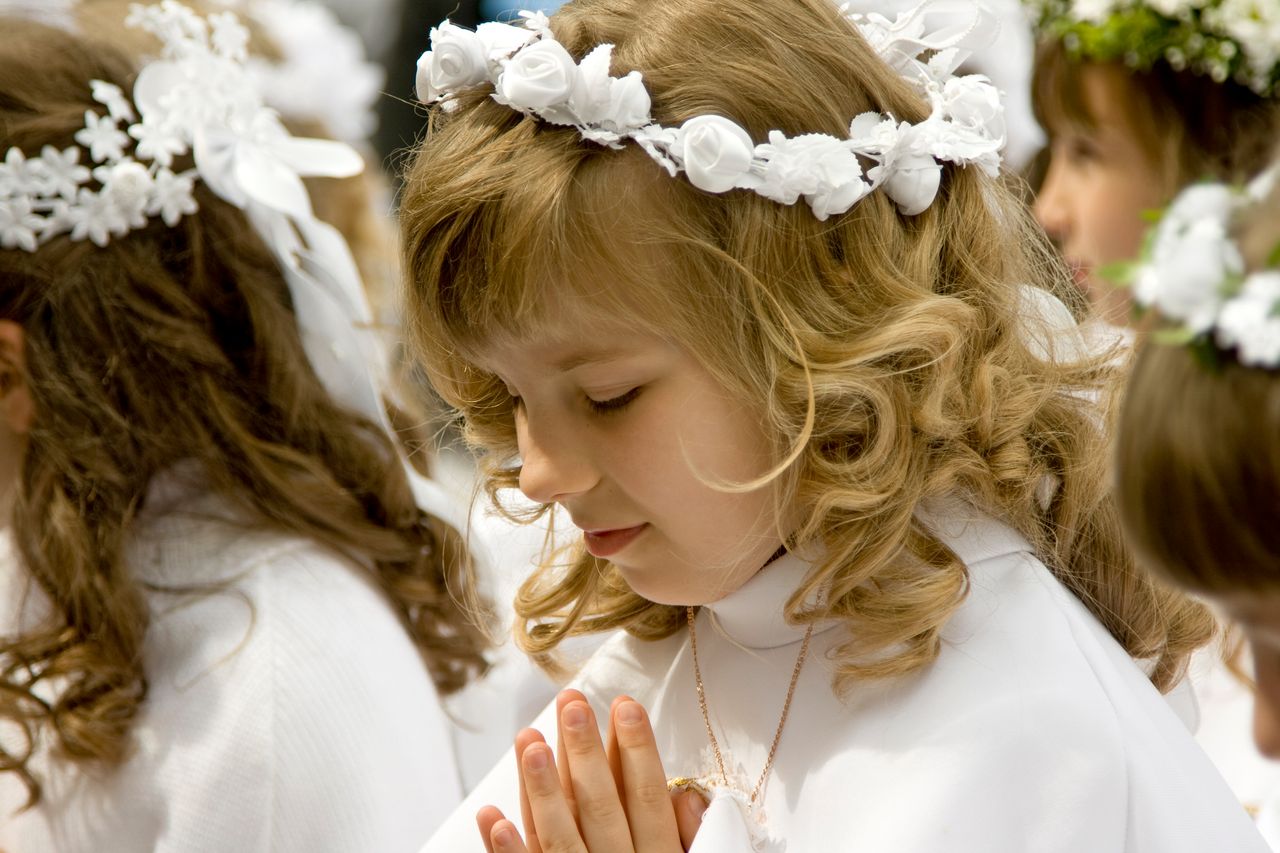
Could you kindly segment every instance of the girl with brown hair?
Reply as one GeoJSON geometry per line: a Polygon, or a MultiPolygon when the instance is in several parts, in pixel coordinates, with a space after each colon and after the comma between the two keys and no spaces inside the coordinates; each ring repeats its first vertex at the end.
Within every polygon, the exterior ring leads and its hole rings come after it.
{"type": "Polygon", "coordinates": [[[1032,74],[1033,108],[1050,139],[1049,165],[1034,208],[1040,221],[1058,244],[1099,319],[1121,327],[1130,317],[1128,293],[1106,279],[1107,266],[1136,256],[1148,222],[1145,213],[1165,206],[1180,189],[1200,180],[1245,182],[1264,168],[1280,129],[1280,101],[1275,97],[1280,71],[1280,5],[1229,0],[1027,0],[1040,42],[1032,74]]]}
{"type": "Polygon", "coordinates": [[[0,477],[8,551],[0,568],[0,848],[25,851],[414,850],[461,796],[440,696],[461,687],[483,664],[481,639],[450,592],[466,556],[448,522],[459,510],[405,465],[388,432],[368,315],[355,266],[338,232],[314,217],[301,178],[354,175],[361,161],[345,144],[292,137],[262,102],[245,69],[247,33],[231,15],[200,16],[176,3],[134,7],[129,24],[151,35],[146,63],[116,47],[119,25],[71,33],[26,20],[4,19],[0,57],[0,477]]]}
{"type": "Polygon", "coordinates": [[[429,851],[796,851],[1193,853],[1266,848],[1164,697],[1215,625],[1207,610],[1134,569],[1107,492],[1102,397],[1115,375],[1106,358],[1089,357],[1064,305],[1047,295],[1062,274],[1033,222],[997,180],[1003,125],[998,95],[984,78],[953,74],[991,23],[976,6],[962,23],[937,32],[930,17],[955,5],[928,3],[896,19],[846,14],[827,0],[576,0],[550,19],[529,13],[522,26],[438,27],[419,65],[419,98],[439,105],[408,177],[401,213],[409,288],[408,319],[436,389],[464,415],[468,437],[483,453],[492,496],[512,487],[582,529],[582,543],[542,566],[516,598],[520,642],[544,660],[571,637],[621,628],[425,848],[429,851]]]}
{"type": "MultiPolygon", "coordinates": [[[[1242,628],[1250,644],[1257,686],[1254,710],[1254,738],[1262,753],[1280,758],[1280,536],[1275,519],[1280,500],[1280,293],[1277,248],[1280,244],[1280,193],[1256,191],[1255,198],[1224,186],[1200,186],[1179,196],[1155,232],[1152,251],[1137,280],[1136,299],[1154,312],[1150,319],[1160,326],[1141,344],[1120,415],[1116,445],[1118,503],[1124,525],[1142,562],[1165,577],[1215,602],[1242,628]]],[[[1266,802],[1258,822],[1271,839],[1280,840],[1280,810],[1266,802]]]]}

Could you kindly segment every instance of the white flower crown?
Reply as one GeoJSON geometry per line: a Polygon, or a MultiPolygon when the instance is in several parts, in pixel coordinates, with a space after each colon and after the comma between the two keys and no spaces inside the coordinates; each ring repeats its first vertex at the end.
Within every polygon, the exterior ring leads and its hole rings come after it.
{"type": "MultiPolygon", "coordinates": [[[[341,232],[315,217],[302,176],[347,177],[364,169],[360,155],[343,142],[291,137],[275,112],[265,106],[253,76],[246,70],[248,33],[230,11],[202,17],[174,0],[154,5],[132,4],[126,23],[154,34],[163,45],[162,55],[141,67],[129,99],[118,86],[99,80],[90,81],[92,97],[106,112],[85,111],[85,127],[74,135],[78,145],[61,150],[46,145],[36,158],[11,145],[0,163],[0,248],[33,252],[58,234],[104,246],[158,217],[171,227],[198,210],[192,191],[199,179],[216,195],[240,209],[273,254],[288,286],[300,335],[310,365],[333,400],[393,433],[385,412],[386,358],[354,259],[341,232]],[[173,172],[174,158],[191,153],[195,168],[173,172]]],[[[460,505],[405,462],[404,467],[419,507],[463,530],[466,522],[460,505]]]]}
{"type": "Polygon", "coordinates": [[[1244,190],[1221,184],[1200,184],[1187,188],[1175,199],[1149,237],[1144,256],[1131,275],[1135,302],[1180,325],[1164,338],[1176,343],[1196,344],[1207,342],[1224,351],[1234,351],[1241,365],[1263,368],[1280,368],[1280,269],[1270,268],[1246,274],[1244,257],[1231,235],[1232,222],[1245,209],[1270,194],[1278,175],[1273,167],[1244,190]]]}
{"type": "Polygon", "coordinates": [[[929,100],[930,117],[915,125],[872,111],[853,118],[846,138],[816,133],[787,138],[780,130],[769,131],[768,142],[756,145],[744,127],[720,115],[699,115],[672,129],[652,121],[650,97],[637,70],[619,78],[609,76],[612,44],[598,45],[578,63],[554,37],[545,14],[521,11],[524,27],[495,23],[482,24],[473,32],[445,22],[430,31],[431,48],[417,60],[417,97],[422,102],[453,110],[459,92],[492,84],[494,101],[550,123],[576,128],[584,139],[615,149],[630,138],[673,176],[683,172],[694,186],[713,194],[743,188],[788,206],[803,197],[819,220],[843,213],[874,189],[882,188],[907,216],[924,211],[938,194],[942,161],[976,165],[993,178],[998,174],[1005,133],[1001,94],[984,75],[954,76],[954,71],[974,50],[989,44],[998,31],[998,21],[986,8],[967,0],[929,0],[891,21],[879,15],[846,14],[880,56],[929,100]],[[926,16],[947,15],[950,25],[932,33],[926,30],[926,16]],[[864,173],[862,159],[874,164],[864,173]]]}

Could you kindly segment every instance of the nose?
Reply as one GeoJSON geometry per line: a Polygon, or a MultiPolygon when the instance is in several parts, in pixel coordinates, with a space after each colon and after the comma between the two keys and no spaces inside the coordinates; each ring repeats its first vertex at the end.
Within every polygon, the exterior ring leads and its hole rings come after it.
{"type": "Polygon", "coordinates": [[[1060,245],[1068,238],[1070,225],[1069,196],[1063,173],[1064,169],[1059,156],[1051,156],[1044,180],[1035,201],[1033,210],[1037,219],[1051,238],[1060,245]]]}
{"type": "Polygon", "coordinates": [[[599,475],[582,442],[570,429],[550,421],[533,422],[522,409],[516,416],[517,439],[521,460],[519,480],[520,491],[532,501],[545,504],[565,501],[573,496],[590,490],[599,481],[599,475]]]}

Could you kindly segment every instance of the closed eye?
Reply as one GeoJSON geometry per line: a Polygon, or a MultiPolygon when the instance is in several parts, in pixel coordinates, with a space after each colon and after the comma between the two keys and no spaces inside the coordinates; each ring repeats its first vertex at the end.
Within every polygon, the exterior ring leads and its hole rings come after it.
{"type": "Polygon", "coordinates": [[[588,397],[587,404],[592,411],[598,414],[609,414],[618,412],[634,401],[641,391],[641,387],[636,387],[618,396],[605,400],[598,400],[588,397]]]}

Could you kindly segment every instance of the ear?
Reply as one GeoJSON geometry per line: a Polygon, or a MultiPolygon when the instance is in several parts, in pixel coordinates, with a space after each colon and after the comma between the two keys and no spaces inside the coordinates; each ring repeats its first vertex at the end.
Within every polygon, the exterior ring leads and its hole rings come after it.
{"type": "Polygon", "coordinates": [[[23,329],[18,323],[8,320],[0,320],[0,422],[14,433],[25,434],[31,430],[35,415],[34,404],[26,382],[25,347],[25,335],[23,329]]]}

